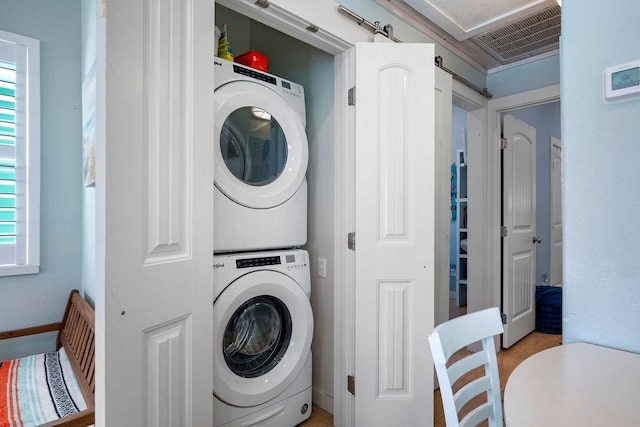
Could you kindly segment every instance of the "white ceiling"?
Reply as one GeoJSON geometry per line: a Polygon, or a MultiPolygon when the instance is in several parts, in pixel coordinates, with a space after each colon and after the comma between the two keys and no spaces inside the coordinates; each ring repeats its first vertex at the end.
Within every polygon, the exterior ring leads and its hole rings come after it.
{"type": "Polygon", "coordinates": [[[555,0],[375,0],[381,5],[412,24],[424,30],[460,52],[469,59],[487,70],[526,58],[557,49],[560,30],[560,9],[555,0]]]}

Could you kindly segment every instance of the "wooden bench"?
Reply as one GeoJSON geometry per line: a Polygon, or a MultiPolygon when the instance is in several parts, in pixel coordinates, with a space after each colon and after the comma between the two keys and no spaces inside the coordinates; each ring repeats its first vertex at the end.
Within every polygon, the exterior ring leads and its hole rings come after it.
{"type": "MultiPolygon", "coordinates": [[[[82,298],[77,290],[73,290],[69,297],[62,321],[54,323],[10,331],[0,332],[0,340],[50,332],[58,331],[56,342],[56,350],[64,348],[87,407],[87,409],[47,423],[43,426],[85,426],[93,424],[95,419],[95,401],[94,397],[95,387],[95,316],[93,308],[82,298]]],[[[0,420],[1,425],[4,420],[0,420]]]]}

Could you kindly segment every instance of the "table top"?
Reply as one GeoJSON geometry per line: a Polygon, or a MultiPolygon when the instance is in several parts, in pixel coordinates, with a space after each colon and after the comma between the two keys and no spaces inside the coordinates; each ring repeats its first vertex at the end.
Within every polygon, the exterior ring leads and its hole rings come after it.
{"type": "Polygon", "coordinates": [[[640,426],[640,354],[632,353],[586,343],[573,343],[552,348],[536,354],[523,361],[512,373],[507,382],[504,397],[505,423],[510,427],[533,426],[640,426]]]}

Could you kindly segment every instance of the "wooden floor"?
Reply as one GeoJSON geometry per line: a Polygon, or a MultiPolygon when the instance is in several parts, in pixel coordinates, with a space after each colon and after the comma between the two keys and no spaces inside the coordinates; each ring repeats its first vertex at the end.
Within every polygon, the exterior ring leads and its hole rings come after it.
{"type": "MultiPolygon", "coordinates": [[[[510,348],[501,350],[498,354],[499,373],[500,377],[502,396],[504,396],[504,388],[511,373],[523,360],[532,355],[541,351],[561,344],[562,336],[558,335],[543,334],[538,332],[533,332],[516,344],[510,348]]],[[[311,417],[306,421],[298,425],[304,427],[333,427],[333,418],[331,414],[321,409],[321,408],[313,404],[313,411],[311,417]]],[[[434,391],[434,427],[445,427],[444,414],[439,390],[434,391]]],[[[465,350],[462,350],[451,358],[458,359],[469,353],[465,350]]]]}
{"type": "Polygon", "coordinates": [[[449,301],[449,319],[452,319],[459,316],[463,315],[467,313],[467,307],[466,305],[458,306],[456,305],[456,301],[454,298],[450,298],[449,301]]]}
{"type": "Polygon", "coordinates": [[[300,427],[333,427],[333,415],[325,411],[321,408],[314,404],[311,417],[304,422],[298,425],[300,427]]]}

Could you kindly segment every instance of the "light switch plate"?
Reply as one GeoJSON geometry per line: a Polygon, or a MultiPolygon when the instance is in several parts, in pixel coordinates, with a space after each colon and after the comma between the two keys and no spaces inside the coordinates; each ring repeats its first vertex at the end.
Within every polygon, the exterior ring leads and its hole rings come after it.
{"type": "Polygon", "coordinates": [[[317,274],[319,277],[326,278],[327,273],[326,270],[327,266],[326,265],[326,259],[322,258],[318,258],[317,261],[317,274]]]}

